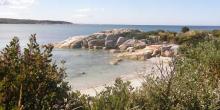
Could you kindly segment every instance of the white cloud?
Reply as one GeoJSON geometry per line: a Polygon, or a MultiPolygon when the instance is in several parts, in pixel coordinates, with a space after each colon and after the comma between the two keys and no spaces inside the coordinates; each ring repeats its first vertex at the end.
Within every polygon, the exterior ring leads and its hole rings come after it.
{"type": "Polygon", "coordinates": [[[21,9],[30,7],[31,6],[35,3],[36,0],[0,0],[0,7],[16,8],[18,8],[20,9],[21,7],[21,9]]]}
{"type": "Polygon", "coordinates": [[[83,8],[81,9],[77,9],[76,12],[81,13],[87,13],[93,11],[93,9],[89,8],[83,8]]]}
{"type": "Polygon", "coordinates": [[[104,10],[104,8],[80,8],[82,9],[78,9],[75,11],[79,13],[83,13],[96,12],[103,12],[104,10]]]}
{"type": "Polygon", "coordinates": [[[16,13],[12,12],[1,12],[0,15],[0,17],[5,18],[15,17],[19,17],[20,16],[16,13]]]}
{"type": "Polygon", "coordinates": [[[73,17],[73,21],[80,22],[86,21],[96,16],[97,16],[98,13],[98,15],[103,12],[104,12],[104,8],[80,8],[82,9],[78,9],[74,11],[73,15],[72,19],[73,17]]]}
{"type": "Polygon", "coordinates": [[[76,19],[88,18],[90,16],[86,14],[77,14],[72,17],[76,19]]]}

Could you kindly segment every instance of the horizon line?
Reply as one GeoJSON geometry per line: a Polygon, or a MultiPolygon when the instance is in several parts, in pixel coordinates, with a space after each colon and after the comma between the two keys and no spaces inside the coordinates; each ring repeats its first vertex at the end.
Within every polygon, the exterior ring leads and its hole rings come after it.
{"type": "Polygon", "coordinates": [[[198,26],[206,26],[204,27],[208,26],[206,27],[211,26],[216,27],[220,27],[220,25],[216,25],[200,24],[195,24],[197,25],[193,24],[125,24],[127,23],[123,24],[117,23],[119,24],[113,23],[79,23],[73,22],[69,20],[63,20],[47,19],[39,19],[23,18],[15,18],[5,17],[1,17],[0,19],[11,19],[26,20],[32,20],[47,21],[60,21],[73,23],[68,25],[125,25],[129,26],[127,25],[132,26],[187,26],[191,27],[198,26]]]}

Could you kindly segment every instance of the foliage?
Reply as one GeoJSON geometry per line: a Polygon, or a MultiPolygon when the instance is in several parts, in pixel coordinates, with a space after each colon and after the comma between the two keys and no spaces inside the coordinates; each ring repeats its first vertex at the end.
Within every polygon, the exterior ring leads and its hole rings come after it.
{"type": "Polygon", "coordinates": [[[132,98],[131,91],[134,89],[131,87],[129,82],[125,82],[125,83],[121,80],[116,78],[115,85],[111,87],[106,87],[106,90],[97,95],[94,99],[92,103],[92,109],[103,110],[126,110],[132,108],[132,98]]]}
{"type": "Polygon", "coordinates": [[[156,70],[159,71],[159,75],[155,75],[155,72],[146,76],[146,81],[141,88],[136,90],[132,88],[128,82],[124,82],[119,79],[116,82],[114,86],[108,87],[102,92],[95,97],[91,98],[90,103],[87,103],[87,107],[89,106],[88,110],[126,110],[130,109],[137,110],[147,110],[151,109],[166,110],[183,110],[187,109],[192,110],[208,110],[219,109],[219,98],[218,96],[220,92],[219,80],[220,70],[220,40],[210,40],[212,41],[199,42],[196,46],[188,47],[182,53],[180,58],[175,58],[167,67],[162,63],[158,65],[156,70]]]}
{"type": "Polygon", "coordinates": [[[181,42],[180,55],[167,65],[160,63],[152,74],[147,73],[146,80],[143,84],[143,86],[138,89],[133,89],[129,82],[124,82],[120,79],[116,80],[113,86],[106,87],[105,90],[93,97],[87,95],[83,95],[78,92],[74,92],[68,93],[69,88],[66,82],[63,81],[65,73],[63,68],[58,68],[55,63],[52,63],[51,56],[52,47],[50,45],[46,46],[41,50],[36,42],[35,35],[31,38],[27,48],[21,51],[18,42],[16,38],[3,50],[0,56],[0,80],[1,78],[0,87],[0,109],[31,109],[35,110],[40,109],[54,109],[77,110],[215,110],[220,109],[220,101],[219,97],[220,91],[220,84],[219,80],[220,76],[220,40],[217,38],[209,38],[209,32],[188,31],[190,32],[178,34],[170,32],[160,32],[156,34],[163,37],[159,40],[164,41],[170,41],[174,39],[177,41],[181,42]]]}
{"type": "Polygon", "coordinates": [[[214,30],[212,31],[213,35],[213,36],[218,37],[220,37],[220,30],[214,30]]]}
{"type": "Polygon", "coordinates": [[[185,33],[191,30],[188,28],[190,27],[186,27],[186,26],[182,28],[181,31],[181,32],[185,33]]]}
{"type": "Polygon", "coordinates": [[[16,108],[22,110],[22,109],[41,110],[55,109],[62,108],[63,102],[64,104],[64,99],[68,96],[67,92],[69,88],[66,82],[62,80],[66,77],[65,72],[63,68],[58,68],[56,64],[52,62],[52,53],[53,46],[49,45],[46,45],[41,48],[36,41],[35,35],[32,35],[26,49],[22,50],[20,49],[19,42],[18,38],[14,38],[6,48],[1,52],[0,57],[0,106],[7,110],[16,108]]]}
{"type": "Polygon", "coordinates": [[[180,110],[184,109],[195,110],[193,109],[204,110],[208,110],[219,109],[220,105],[219,104],[219,98],[218,96],[220,92],[219,82],[220,66],[220,40],[214,40],[212,41],[208,41],[200,43],[194,47],[186,49],[184,53],[182,53],[182,57],[173,62],[170,69],[162,69],[165,67],[158,67],[163,77],[158,77],[148,76],[146,80],[147,81],[144,85],[143,90],[139,93],[143,94],[141,100],[143,100],[146,109],[159,109],[168,110],[172,109],[176,110],[176,109],[180,110]]]}

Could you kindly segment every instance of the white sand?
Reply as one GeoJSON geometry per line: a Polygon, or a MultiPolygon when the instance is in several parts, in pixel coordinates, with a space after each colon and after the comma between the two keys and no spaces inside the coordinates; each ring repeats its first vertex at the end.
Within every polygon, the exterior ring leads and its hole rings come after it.
{"type": "MultiPolygon", "coordinates": [[[[146,66],[146,71],[145,71],[138,73],[131,74],[127,75],[124,75],[120,77],[123,81],[127,81],[131,82],[131,86],[135,88],[137,88],[141,87],[142,83],[145,81],[144,76],[145,75],[147,75],[145,74],[153,71],[153,68],[147,68],[146,66]]],[[[81,89],[83,90],[77,90],[79,91],[83,94],[90,95],[90,96],[94,96],[98,93],[99,93],[104,90],[105,90],[106,85],[107,86],[112,86],[114,83],[114,81],[111,81],[111,82],[101,85],[97,85],[93,87],[89,88],[81,89]]],[[[155,65],[156,68],[156,65],[162,62],[165,64],[168,64],[169,61],[171,61],[171,58],[163,57],[154,57],[156,58],[152,58],[147,61],[148,63],[149,61],[153,64],[151,65],[155,65]]]]}

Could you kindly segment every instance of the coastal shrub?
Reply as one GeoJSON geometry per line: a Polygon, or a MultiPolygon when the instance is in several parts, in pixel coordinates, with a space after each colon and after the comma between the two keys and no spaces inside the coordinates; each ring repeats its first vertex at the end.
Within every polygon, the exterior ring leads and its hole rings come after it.
{"type": "Polygon", "coordinates": [[[190,27],[186,27],[186,26],[182,28],[181,31],[181,32],[185,33],[191,30],[188,28],[190,27]]]}
{"type": "Polygon", "coordinates": [[[220,30],[214,30],[212,31],[213,35],[213,36],[218,37],[220,37],[220,30]]]}
{"type": "Polygon", "coordinates": [[[130,86],[130,82],[124,82],[120,79],[116,79],[114,86],[106,87],[106,90],[98,94],[94,99],[92,103],[92,109],[97,110],[127,110],[132,108],[133,107],[132,96],[132,92],[133,88],[130,86]]]}
{"type": "Polygon", "coordinates": [[[219,109],[220,105],[219,104],[219,97],[220,90],[219,86],[220,62],[220,50],[219,48],[220,44],[219,40],[210,41],[202,42],[193,47],[186,49],[181,58],[176,59],[174,63],[172,63],[171,67],[173,71],[166,71],[170,69],[161,69],[164,67],[159,67],[161,77],[148,76],[144,84],[143,88],[139,94],[141,94],[142,98],[139,103],[146,109],[159,109],[168,110],[172,109],[176,110],[183,109],[192,110],[196,109],[201,110],[208,110],[219,109]]]}
{"type": "Polygon", "coordinates": [[[131,32],[127,32],[120,35],[121,36],[125,37],[129,39],[134,39],[132,38],[137,39],[145,39],[146,37],[144,33],[145,32],[137,31],[133,31],[131,32]]]}
{"type": "MultiPolygon", "coordinates": [[[[30,39],[30,41],[25,49],[21,50],[18,39],[14,38],[6,48],[1,51],[0,56],[0,109],[7,110],[13,109],[26,110],[57,110],[61,109],[70,110],[216,110],[220,109],[220,101],[219,97],[220,91],[219,81],[220,75],[220,38],[208,39],[206,37],[208,32],[192,32],[190,31],[182,34],[190,37],[183,40],[184,42],[180,47],[180,55],[166,65],[162,62],[156,66],[155,70],[151,73],[146,73],[145,80],[146,80],[141,87],[136,89],[131,86],[129,82],[125,82],[120,79],[116,79],[114,86],[108,86],[105,90],[93,97],[79,93],[81,92],[69,92],[70,88],[67,82],[63,81],[66,75],[64,68],[59,68],[52,60],[52,53],[53,46],[49,45],[46,45],[41,48],[37,42],[34,34],[30,39]]],[[[172,33],[160,32],[166,35],[172,33]]],[[[173,38],[166,37],[168,41],[173,38]]],[[[182,35],[176,35],[180,37],[182,35]]]]}
{"type": "Polygon", "coordinates": [[[175,42],[176,33],[174,32],[162,32],[158,33],[159,37],[159,41],[164,42],[165,41],[169,43],[175,43],[176,41],[175,42]]]}
{"type": "Polygon", "coordinates": [[[209,35],[208,35],[209,33],[208,32],[200,31],[188,31],[190,32],[183,33],[179,33],[176,37],[175,39],[178,44],[188,44],[192,45],[191,44],[193,45],[199,43],[197,42],[201,42],[209,39],[209,35]]]}
{"type": "Polygon", "coordinates": [[[95,110],[100,110],[104,109],[109,110],[125,110],[129,109],[140,110],[147,110],[151,109],[162,110],[181,110],[185,109],[194,110],[208,110],[219,109],[220,105],[219,102],[220,86],[219,88],[220,60],[220,48],[220,40],[212,40],[210,41],[200,42],[196,45],[192,47],[188,48],[182,53],[180,58],[176,58],[166,66],[162,63],[156,67],[156,71],[160,72],[157,76],[155,71],[146,76],[146,80],[141,88],[136,90],[130,89],[129,83],[123,83],[123,81],[116,81],[116,85],[111,87],[101,93],[92,100],[90,107],[95,110]]]}
{"type": "Polygon", "coordinates": [[[0,108],[7,110],[15,109],[24,110],[41,110],[56,109],[60,109],[64,108],[64,99],[68,97],[68,92],[70,89],[67,83],[63,80],[66,75],[64,68],[59,68],[56,64],[52,62],[52,53],[53,45],[46,45],[41,48],[36,41],[36,36],[32,35],[26,48],[22,50],[19,45],[19,41],[16,37],[1,51],[0,56],[0,108]]]}

